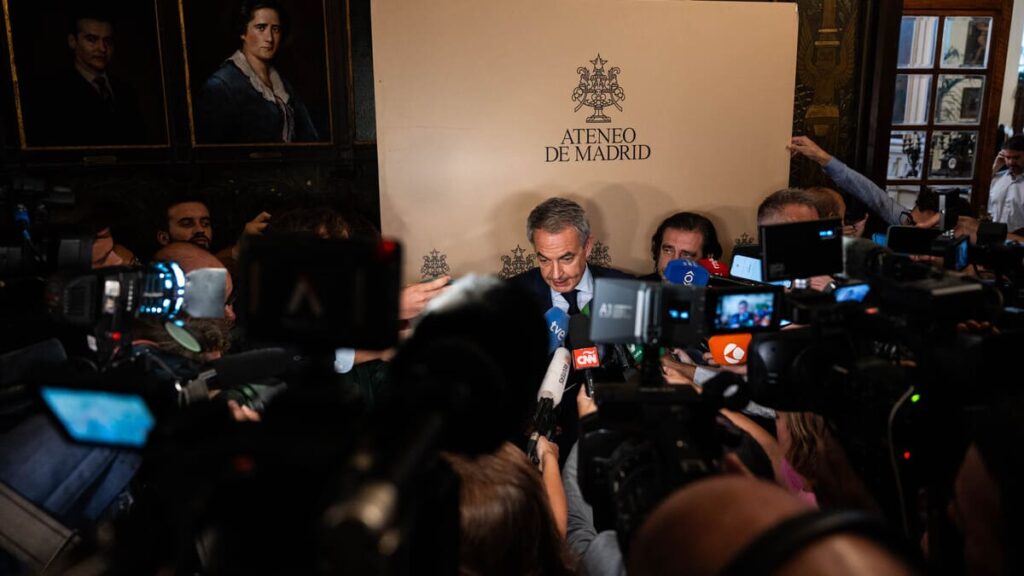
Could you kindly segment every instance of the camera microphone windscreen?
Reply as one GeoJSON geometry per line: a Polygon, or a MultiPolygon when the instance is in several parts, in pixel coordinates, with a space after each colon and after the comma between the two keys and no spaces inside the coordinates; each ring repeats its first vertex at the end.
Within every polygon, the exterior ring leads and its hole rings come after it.
{"type": "Polygon", "coordinates": [[[700,287],[707,286],[710,275],[707,269],[692,260],[677,259],[669,262],[666,266],[664,276],[669,283],[690,286],[696,286],[700,287]]]}
{"type": "Polygon", "coordinates": [[[545,313],[545,321],[548,331],[549,345],[548,349],[549,353],[553,352],[564,345],[569,324],[569,315],[564,311],[557,307],[553,307],[545,313]]]}
{"type": "Polygon", "coordinates": [[[284,374],[293,366],[294,356],[283,348],[263,348],[226,356],[209,363],[209,368],[215,372],[215,376],[206,382],[210,389],[219,389],[242,385],[267,378],[284,374]]]}
{"type": "Polygon", "coordinates": [[[550,398],[553,402],[553,407],[557,407],[560,403],[565,387],[569,372],[570,356],[568,349],[560,347],[555,350],[539,389],[537,397],[538,401],[544,398],[550,398]]]}
{"type": "Polygon", "coordinates": [[[743,365],[747,363],[747,354],[752,337],[752,333],[738,333],[734,334],[723,334],[711,336],[708,340],[708,346],[714,360],[720,366],[743,365]]]}
{"type": "Polygon", "coordinates": [[[713,276],[728,276],[728,271],[720,261],[713,258],[705,258],[697,261],[698,264],[706,270],[713,276]]]}

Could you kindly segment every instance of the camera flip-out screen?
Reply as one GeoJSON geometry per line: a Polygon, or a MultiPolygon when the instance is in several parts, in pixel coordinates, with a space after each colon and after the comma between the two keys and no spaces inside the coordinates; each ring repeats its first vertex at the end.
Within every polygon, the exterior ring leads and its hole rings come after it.
{"type": "Polygon", "coordinates": [[[829,275],[843,271],[842,225],[840,219],[827,219],[792,223],[760,226],[763,274],[764,281],[809,278],[816,276],[829,275]]]}

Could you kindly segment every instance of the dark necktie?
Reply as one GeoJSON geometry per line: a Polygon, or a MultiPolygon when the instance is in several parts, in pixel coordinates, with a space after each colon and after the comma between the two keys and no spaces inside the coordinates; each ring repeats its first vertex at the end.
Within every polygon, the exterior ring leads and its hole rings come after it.
{"type": "Polygon", "coordinates": [[[106,78],[102,76],[98,76],[93,81],[97,88],[100,96],[109,109],[113,107],[113,97],[107,82],[106,78]]]}
{"type": "Polygon", "coordinates": [[[572,316],[580,313],[581,312],[577,302],[578,292],[577,288],[561,294],[568,303],[568,315],[572,316]]]}

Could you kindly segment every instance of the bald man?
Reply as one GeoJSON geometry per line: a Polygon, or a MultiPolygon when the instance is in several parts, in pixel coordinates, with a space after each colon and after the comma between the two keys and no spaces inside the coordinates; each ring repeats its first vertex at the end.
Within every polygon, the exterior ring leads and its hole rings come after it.
{"type": "MultiPolygon", "coordinates": [[[[194,270],[202,268],[226,269],[221,261],[203,248],[190,242],[173,242],[163,247],[154,254],[153,261],[175,261],[186,274],[194,270]]],[[[233,285],[230,273],[226,275],[225,299],[226,298],[224,318],[233,323],[236,317],[232,306],[233,285]]]]}
{"type": "MultiPolygon", "coordinates": [[[[784,521],[814,511],[810,505],[773,484],[738,475],[727,475],[701,480],[682,488],[656,508],[638,531],[630,550],[628,572],[632,576],[652,576],[686,574],[697,576],[719,574],[748,546],[769,530],[784,521]]],[[[790,575],[872,575],[877,574],[900,575],[913,573],[907,565],[876,542],[860,535],[839,531],[810,540],[775,567],[763,567],[765,574],[790,575]]]]}

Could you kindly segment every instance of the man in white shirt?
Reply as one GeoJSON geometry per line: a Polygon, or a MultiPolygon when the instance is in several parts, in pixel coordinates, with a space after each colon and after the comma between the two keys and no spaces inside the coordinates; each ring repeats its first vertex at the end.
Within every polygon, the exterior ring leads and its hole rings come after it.
{"type": "Polygon", "coordinates": [[[1024,189],[1022,185],[1024,181],[1024,136],[1018,135],[1008,139],[999,153],[993,165],[993,177],[989,193],[988,210],[994,222],[1005,222],[1011,232],[1024,228],[1024,189]]]}

